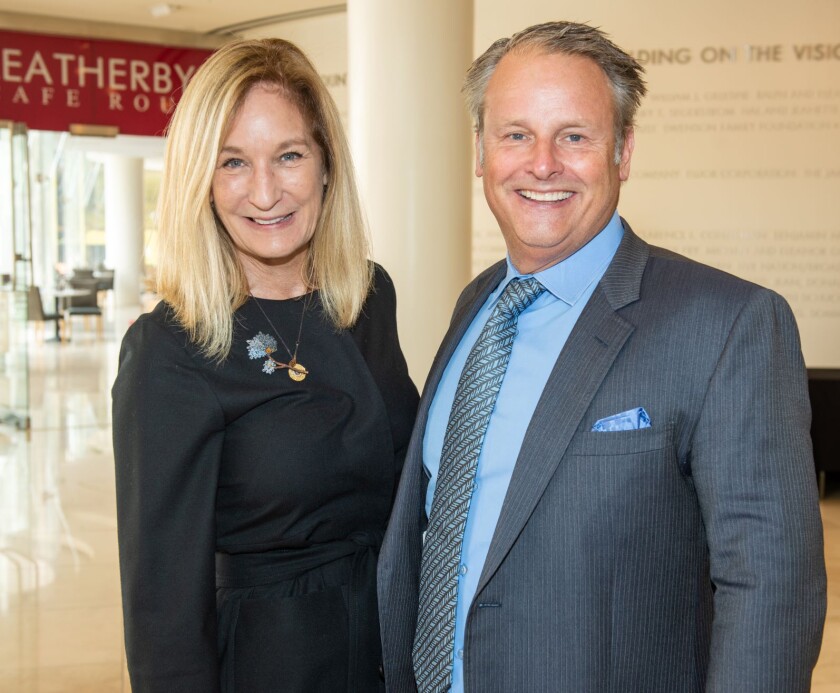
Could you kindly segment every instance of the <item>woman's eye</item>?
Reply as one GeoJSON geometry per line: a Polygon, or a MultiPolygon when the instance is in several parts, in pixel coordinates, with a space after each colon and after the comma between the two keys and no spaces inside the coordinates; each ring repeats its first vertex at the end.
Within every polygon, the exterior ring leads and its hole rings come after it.
{"type": "Polygon", "coordinates": [[[291,162],[296,161],[302,158],[302,155],[298,152],[291,151],[293,152],[287,152],[281,155],[280,160],[286,162],[291,162]]]}
{"type": "Polygon", "coordinates": [[[240,159],[236,158],[232,158],[224,161],[222,165],[223,168],[235,169],[244,166],[244,161],[240,159]]]}

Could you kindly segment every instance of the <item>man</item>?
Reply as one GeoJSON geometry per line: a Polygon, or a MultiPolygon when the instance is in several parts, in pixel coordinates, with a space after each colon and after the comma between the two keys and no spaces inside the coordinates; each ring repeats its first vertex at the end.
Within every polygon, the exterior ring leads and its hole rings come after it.
{"type": "Polygon", "coordinates": [[[476,171],[507,244],[508,258],[484,271],[463,292],[430,373],[380,561],[379,584],[386,685],[390,691],[549,692],[598,693],[710,691],[780,693],[807,691],[820,644],[826,589],[820,521],[810,444],[806,380],[795,321],[784,299],[768,290],[644,243],[617,214],[620,183],[628,179],[634,144],[633,119],[645,90],[641,67],[596,29],[580,24],[550,22],[494,43],[466,75],[465,92],[476,126],[476,171]]]}

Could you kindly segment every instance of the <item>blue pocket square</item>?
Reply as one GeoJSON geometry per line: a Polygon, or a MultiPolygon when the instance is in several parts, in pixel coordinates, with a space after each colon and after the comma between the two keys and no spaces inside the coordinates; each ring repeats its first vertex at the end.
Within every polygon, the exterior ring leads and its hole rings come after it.
{"type": "Polygon", "coordinates": [[[594,432],[604,432],[634,430],[638,429],[649,428],[651,424],[650,418],[644,408],[639,407],[634,409],[629,410],[598,420],[593,426],[591,430],[594,432]]]}

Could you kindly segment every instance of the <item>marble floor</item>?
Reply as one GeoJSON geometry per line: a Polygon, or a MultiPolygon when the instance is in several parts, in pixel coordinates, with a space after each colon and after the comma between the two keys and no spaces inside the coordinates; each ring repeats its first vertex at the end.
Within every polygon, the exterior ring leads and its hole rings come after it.
{"type": "MultiPolygon", "coordinates": [[[[115,375],[119,344],[123,332],[136,313],[107,314],[103,339],[77,325],[70,344],[39,341],[34,333],[30,335],[32,429],[29,436],[8,426],[0,426],[0,691],[11,693],[127,693],[130,689],[125,668],[118,577],[113,462],[110,435],[110,387],[115,375]]],[[[821,693],[840,693],[840,480],[829,480],[827,497],[822,503],[829,577],[829,609],[821,658],[814,673],[812,690],[821,693]]]]}

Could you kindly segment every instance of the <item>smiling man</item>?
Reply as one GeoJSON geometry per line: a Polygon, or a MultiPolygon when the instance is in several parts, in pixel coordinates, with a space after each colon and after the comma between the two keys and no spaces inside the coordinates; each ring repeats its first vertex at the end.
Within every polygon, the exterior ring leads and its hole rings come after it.
{"type": "Polygon", "coordinates": [[[451,325],[430,372],[378,570],[386,684],[389,691],[523,692],[808,691],[821,640],[826,590],[820,521],[810,444],[807,384],[796,325],[787,303],[775,293],[643,242],[617,213],[621,183],[628,179],[634,146],[633,119],[645,91],[641,66],[594,27],[559,21],[536,26],[496,42],[473,63],[463,88],[476,126],[476,171],[505,240],[509,256],[477,277],[458,299],[451,325]]]}

